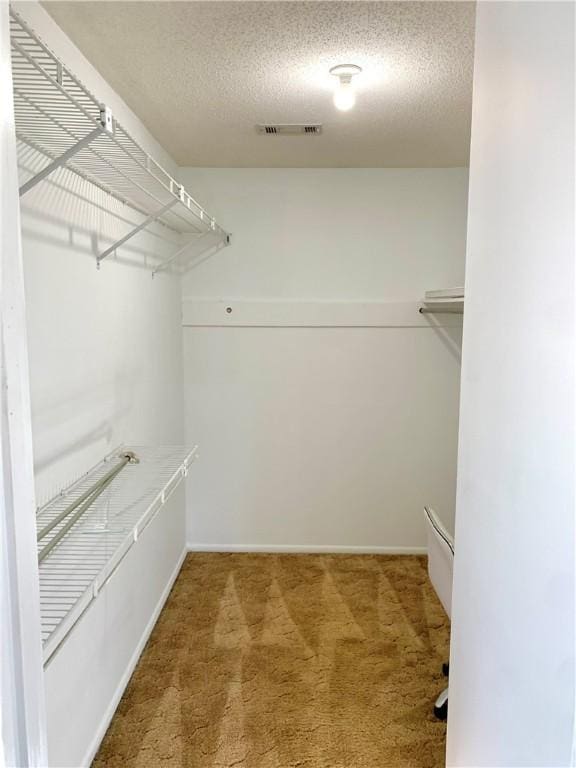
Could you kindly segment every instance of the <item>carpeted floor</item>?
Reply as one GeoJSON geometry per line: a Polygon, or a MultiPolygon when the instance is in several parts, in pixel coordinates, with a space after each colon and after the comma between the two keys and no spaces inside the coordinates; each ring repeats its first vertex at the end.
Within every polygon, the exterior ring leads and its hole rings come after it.
{"type": "Polygon", "coordinates": [[[425,558],[405,556],[202,554],[189,555],[129,685],[93,765],[100,768],[438,768],[444,765],[445,725],[433,718],[433,700],[445,684],[440,665],[448,658],[448,623],[428,581],[425,558]]]}

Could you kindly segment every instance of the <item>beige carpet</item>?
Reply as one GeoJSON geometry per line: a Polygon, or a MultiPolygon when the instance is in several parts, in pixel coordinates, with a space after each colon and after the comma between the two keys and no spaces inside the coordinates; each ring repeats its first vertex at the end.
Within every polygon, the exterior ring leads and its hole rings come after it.
{"type": "Polygon", "coordinates": [[[158,767],[219,768],[439,768],[444,765],[445,725],[432,716],[433,699],[445,684],[440,668],[448,653],[448,623],[427,579],[425,558],[400,556],[193,554],[188,557],[130,683],[93,765],[97,768],[154,768],[158,767]]]}

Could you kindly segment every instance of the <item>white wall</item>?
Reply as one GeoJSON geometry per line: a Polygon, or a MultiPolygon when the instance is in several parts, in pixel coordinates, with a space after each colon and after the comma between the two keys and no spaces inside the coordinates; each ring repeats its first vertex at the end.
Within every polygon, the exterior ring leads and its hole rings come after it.
{"type": "Polygon", "coordinates": [[[574,362],[575,358],[574,145],[574,7],[573,3],[483,3],[478,6],[471,163],[461,410],[447,764],[451,766],[554,767],[573,765],[575,576],[574,569],[574,362]]]}
{"type": "Polygon", "coordinates": [[[184,487],[180,486],[140,537],[137,545],[131,548],[117,570],[68,637],[64,646],[51,657],[45,669],[45,681],[48,704],[48,741],[50,765],[56,768],[77,768],[90,765],[175,577],[181,566],[183,555],[184,520],[181,513],[184,503],[184,487]]]}
{"type": "Polygon", "coordinates": [[[418,300],[429,287],[461,284],[463,280],[467,181],[467,169],[214,169],[188,168],[180,170],[181,180],[196,193],[215,217],[232,233],[232,246],[200,264],[183,281],[183,296],[307,300],[418,300]]]}
{"type": "MultiPolygon", "coordinates": [[[[148,264],[165,248],[155,234],[141,236],[96,269],[95,254],[139,219],[130,210],[66,172],[58,172],[21,199],[37,501],[43,503],[62,487],[94,465],[118,444],[184,444],[181,320],[179,278],[163,273],[152,280],[148,264]]],[[[185,544],[183,495],[178,493],[122,563],[111,582],[74,628],[73,636],[61,648],[45,673],[50,765],[77,766],[90,757],[95,745],[94,734],[102,735],[149,622],[180,560],[185,544]],[[77,666],[81,647],[83,652],[81,669],[77,666]]],[[[111,105],[122,123],[157,157],[158,149],[138,120],[122,104],[37,3],[21,3],[16,7],[33,28],[97,96],[111,105]]]]}
{"type": "Polygon", "coordinates": [[[459,320],[450,319],[449,328],[434,328],[438,321],[418,316],[417,301],[426,289],[463,283],[467,176],[466,169],[401,170],[395,169],[183,169],[181,175],[232,232],[232,246],[196,266],[184,279],[185,314],[184,345],[187,438],[202,445],[196,480],[188,500],[188,542],[194,548],[416,549],[424,545],[421,507],[433,503],[451,527],[454,505],[459,373],[459,320]],[[255,327],[241,327],[246,316],[255,327]]]}
{"type": "Polygon", "coordinates": [[[137,266],[112,261],[96,271],[94,257],[80,249],[67,247],[65,225],[48,225],[27,207],[25,201],[23,213],[24,249],[36,484],[39,504],[51,498],[62,486],[91,467],[122,442],[145,445],[183,443],[182,414],[182,362],[179,285],[177,278],[165,274],[151,280],[150,272],[137,266]]]}

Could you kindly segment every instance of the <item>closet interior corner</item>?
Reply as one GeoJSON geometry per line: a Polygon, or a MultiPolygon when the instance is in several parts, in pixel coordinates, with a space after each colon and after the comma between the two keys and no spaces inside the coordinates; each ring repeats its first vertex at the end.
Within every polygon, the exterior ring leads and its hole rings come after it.
{"type": "Polygon", "coordinates": [[[565,635],[566,502],[568,341],[570,236],[562,228],[570,197],[568,133],[573,137],[573,3],[414,0],[148,1],[17,0],[0,4],[1,321],[2,325],[0,567],[0,768],[387,768],[471,765],[567,765],[573,691],[559,682],[572,662],[565,635]],[[547,509],[541,580],[527,567],[537,509],[547,509]],[[548,297],[546,311],[532,313],[534,296],[548,297]],[[531,594],[543,618],[529,625],[531,594]],[[542,600],[542,584],[555,584],[555,600],[542,600]],[[548,624],[552,659],[540,658],[548,624]],[[510,568],[511,545],[519,555],[517,572],[510,568]]]}

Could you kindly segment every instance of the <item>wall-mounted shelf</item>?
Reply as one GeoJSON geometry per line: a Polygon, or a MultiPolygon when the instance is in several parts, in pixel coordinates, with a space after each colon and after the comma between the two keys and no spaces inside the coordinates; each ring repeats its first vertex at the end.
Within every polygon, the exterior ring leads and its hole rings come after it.
{"type": "Polygon", "coordinates": [[[427,291],[419,311],[422,314],[462,314],[464,310],[464,287],[449,288],[427,291]]]}
{"type": "Polygon", "coordinates": [[[229,236],[189,193],[149,155],[139,145],[114,118],[111,111],[94,97],[70,71],[51,52],[17,14],[11,10],[11,38],[14,100],[17,138],[41,158],[40,168],[23,172],[20,190],[22,196],[59,168],[64,167],[121,201],[142,215],[142,221],[116,242],[98,253],[96,258],[99,263],[135,235],[155,221],[172,231],[188,238],[166,261],[171,264],[183,250],[203,236],[207,249],[216,243],[229,244],[229,236]]]}
{"type": "Polygon", "coordinates": [[[123,559],[187,473],[196,453],[196,448],[131,446],[116,450],[80,479],[39,510],[37,518],[37,531],[52,528],[38,542],[40,585],[42,637],[45,663],[66,637],[123,559]],[[129,463],[116,473],[63,536],[58,538],[75,512],[67,515],[51,528],[51,524],[76,503],[81,511],[85,499],[90,500],[91,489],[117,469],[127,451],[133,452],[139,463],[129,463]],[[59,542],[46,555],[45,550],[53,538],[59,542]]]}

